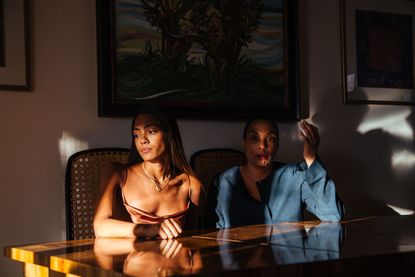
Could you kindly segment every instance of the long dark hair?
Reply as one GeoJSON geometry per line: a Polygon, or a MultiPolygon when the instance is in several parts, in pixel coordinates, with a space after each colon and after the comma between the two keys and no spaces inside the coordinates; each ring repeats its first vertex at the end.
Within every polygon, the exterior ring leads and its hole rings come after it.
{"type": "Polygon", "coordinates": [[[183,173],[189,174],[194,176],[195,174],[193,170],[187,161],[185,156],[180,134],[176,119],[175,118],[159,108],[154,106],[145,106],[140,109],[132,121],[131,134],[132,138],[130,151],[128,164],[133,165],[144,161],[138,152],[136,147],[134,137],[132,132],[136,120],[139,115],[146,114],[153,116],[158,119],[161,128],[165,134],[165,138],[166,148],[169,151],[167,168],[171,171],[172,174],[177,175],[183,173]]]}

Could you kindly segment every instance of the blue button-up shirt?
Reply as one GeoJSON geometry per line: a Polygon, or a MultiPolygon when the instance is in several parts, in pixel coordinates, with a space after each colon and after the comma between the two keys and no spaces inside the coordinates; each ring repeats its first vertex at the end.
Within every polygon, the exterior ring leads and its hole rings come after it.
{"type": "Polygon", "coordinates": [[[258,201],[250,195],[243,181],[239,167],[234,167],[229,169],[224,172],[215,180],[213,184],[217,202],[215,210],[216,214],[216,228],[224,228],[238,226],[258,224],[271,224],[286,221],[301,221],[303,218],[303,209],[306,209],[318,217],[321,221],[340,221],[344,215],[344,207],[342,202],[337,195],[335,185],[333,181],[327,174],[327,172],[320,160],[316,159],[308,168],[305,162],[289,164],[275,163],[274,169],[268,177],[256,184],[262,201],[258,201]]]}

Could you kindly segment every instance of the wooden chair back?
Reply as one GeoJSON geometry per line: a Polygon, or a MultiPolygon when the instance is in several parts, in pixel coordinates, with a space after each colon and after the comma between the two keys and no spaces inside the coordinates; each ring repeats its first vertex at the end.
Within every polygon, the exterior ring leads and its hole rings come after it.
{"type": "Polygon", "coordinates": [[[90,238],[94,237],[93,225],[94,211],[99,191],[100,176],[102,167],[109,162],[127,163],[129,154],[129,149],[125,148],[97,148],[78,152],[72,155],[68,160],[65,179],[66,209],[67,240],[73,240],[90,238]]]}

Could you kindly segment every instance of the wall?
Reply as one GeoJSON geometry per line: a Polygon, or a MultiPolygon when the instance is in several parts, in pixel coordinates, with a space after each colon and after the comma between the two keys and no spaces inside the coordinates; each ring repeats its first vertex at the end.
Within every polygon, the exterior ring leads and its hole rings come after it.
{"type": "MultiPolygon", "coordinates": [[[[32,7],[33,23],[33,89],[32,93],[0,92],[0,176],[2,192],[0,196],[0,246],[60,240],[65,238],[64,199],[64,180],[65,158],[76,149],[109,146],[129,147],[129,121],[125,119],[97,118],[96,80],[95,4],[93,0],[56,1],[52,0],[35,0],[32,7]]],[[[321,136],[320,154],[338,185],[338,189],[347,206],[348,217],[392,214],[387,204],[414,210],[415,188],[412,184],[414,177],[414,146],[413,141],[414,115],[412,107],[343,105],[342,100],[338,1],[328,0],[301,0],[301,14],[302,37],[301,41],[303,85],[309,92],[311,121],[319,127],[321,136]],[[404,153],[402,163],[396,153],[404,153]],[[401,136],[403,128],[409,135],[401,136]]],[[[179,123],[187,156],[200,149],[211,147],[229,147],[240,148],[241,122],[224,122],[180,120],[179,123]]],[[[301,156],[301,144],[296,137],[296,124],[281,124],[281,147],[278,160],[297,161],[301,156]]],[[[21,268],[20,264],[0,257],[1,276],[19,276],[21,268]]]]}
{"type": "Polygon", "coordinates": [[[308,72],[308,86],[310,93],[310,113],[314,122],[320,127],[322,142],[320,153],[328,167],[333,178],[337,181],[340,193],[343,199],[347,204],[347,210],[349,217],[375,215],[396,214],[387,204],[414,211],[415,205],[415,189],[413,182],[415,175],[414,167],[415,163],[414,148],[414,108],[406,106],[362,105],[346,105],[342,104],[341,85],[341,50],[339,28],[339,1],[321,0],[303,1],[306,12],[305,27],[308,31],[305,40],[308,44],[307,50],[308,72]],[[327,12],[321,13],[322,9],[327,12]]]}

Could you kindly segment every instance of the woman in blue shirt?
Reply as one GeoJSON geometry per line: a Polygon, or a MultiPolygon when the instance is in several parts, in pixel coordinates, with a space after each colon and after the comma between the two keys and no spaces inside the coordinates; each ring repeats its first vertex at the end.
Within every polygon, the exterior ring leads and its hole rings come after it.
{"type": "Polygon", "coordinates": [[[221,228],[257,224],[271,224],[286,221],[301,221],[303,217],[303,209],[306,209],[323,221],[340,221],[344,215],[344,207],[336,192],[335,184],[328,174],[317,154],[319,139],[318,129],[304,120],[300,124],[300,135],[304,143],[303,155],[304,161],[299,163],[287,164],[273,162],[279,146],[279,135],[278,128],[272,120],[266,119],[255,119],[247,122],[244,129],[243,144],[247,160],[247,164],[228,169],[217,177],[209,190],[209,198],[215,203],[208,203],[215,216],[216,227],[221,228]]]}

